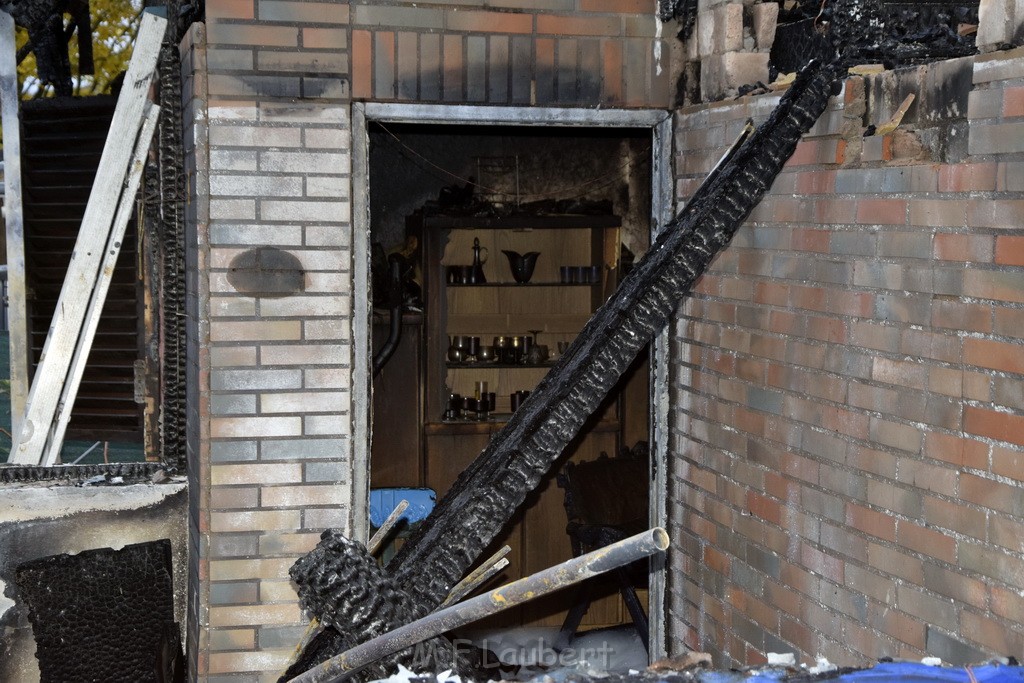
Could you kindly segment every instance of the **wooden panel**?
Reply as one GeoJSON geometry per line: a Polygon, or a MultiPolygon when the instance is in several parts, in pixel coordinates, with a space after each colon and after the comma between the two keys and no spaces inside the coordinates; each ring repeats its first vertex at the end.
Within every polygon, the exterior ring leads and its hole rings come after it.
{"type": "MultiPolygon", "coordinates": [[[[405,324],[401,341],[392,357],[373,380],[373,436],[371,450],[371,463],[370,486],[375,488],[413,486],[424,486],[421,440],[421,381],[420,360],[422,345],[422,324],[405,324]]],[[[388,324],[374,324],[373,335],[377,347],[382,346],[388,334],[388,324]]]]}
{"type": "MultiPolygon", "coordinates": [[[[490,433],[466,435],[451,435],[435,434],[426,436],[427,486],[434,489],[440,499],[456,480],[458,476],[486,446],[490,439],[490,433]]],[[[481,557],[485,559],[504,545],[509,545],[512,551],[506,556],[510,565],[487,586],[496,586],[518,579],[523,575],[522,558],[523,533],[520,513],[512,522],[510,528],[495,541],[481,557]]],[[[513,608],[495,616],[475,623],[473,629],[506,628],[518,626],[521,622],[521,608],[513,608]]]]}
{"type": "Polygon", "coordinates": [[[622,426],[622,444],[630,449],[639,441],[649,441],[650,415],[650,381],[650,369],[648,352],[646,348],[632,365],[620,383],[621,393],[619,420],[622,426]]]}
{"type": "MultiPolygon", "coordinates": [[[[525,514],[523,560],[524,570],[528,575],[572,558],[571,544],[565,530],[567,520],[564,505],[564,491],[557,487],[554,469],[527,501],[528,507],[525,514]]],[[[576,590],[565,590],[545,600],[524,605],[524,625],[539,626],[561,626],[568,609],[576,599],[576,590]]],[[[611,454],[615,453],[618,441],[616,432],[591,432],[569,447],[562,460],[579,462],[597,459],[602,451],[611,454]]],[[[622,613],[619,599],[613,584],[605,586],[600,582],[605,591],[595,590],[595,595],[606,595],[593,602],[581,625],[586,628],[620,623],[622,613]]]]}
{"type": "MultiPolygon", "coordinates": [[[[546,367],[447,366],[445,358],[450,335],[461,334],[481,337],[481,344],[491,344],[494,336],[524,335],[539,329],[539,343],[547,345],[554,361],[559,341],[571,342],[616,284],[619,241],[616,221],[591,223],[572,222],[572,228],[527,230],[484,229],[424,230],[424,269],[427,290],[426,359],[426,483],[442,495],[502,425],[501,421],[440,423],[447,391],[473,396],[476,381],[487,381],[489,390],[496,393],[496,414],[509,412],[510,392],[533,389],[550,369],[546,367]],[[448,286],[445,276],[446,265],[471,265],[474,239],[489,254],[483,270],[488,281],[485,286],[448,286]],[[519,252],[540,251],[532,281],[526,286],[515,284],[503,249],[519,252]],[[601,264],[601,282],[588,285],[560,284],[560,266],[585,266],[601,264]]],[[[512,547],[511,564],[504,574],[506,582],[572,558],[562,489],[557,487],[554,470],[529,497],[509,530],[493,549],[507,542],[512,547]]],[[[562,462],[592,460],[604,452],[614,454],[620,446],[619,406],[613,396],[591,417],[577,441],[563,454],[562,462]]],[[[474,628],[526,625],[560,626],[577,595],[570,590],[496,617],[474,628]]],[[[581,626],[586,629],[629,621],[613,580],[600,580],[592,587],[594,600],[581,626]]],[[[640,389],[635,390],[631,400],[639,399],[640,389]]]]}

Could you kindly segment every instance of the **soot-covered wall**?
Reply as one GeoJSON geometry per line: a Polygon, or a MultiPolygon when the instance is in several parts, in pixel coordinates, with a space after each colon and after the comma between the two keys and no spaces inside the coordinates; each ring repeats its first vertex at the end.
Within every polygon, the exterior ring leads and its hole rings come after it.
{"type": "MultiPolygon", "coordinates": [[[[1021,361],[1024,283],[1024,47],[846,80],[845,89],[802,143],[773,187],[683,306],[672,332],[670,520],[673,540],[669,571],[672,648],[709,651],[719,666],[762,662],[767,652],[794,651],[806,662],[821,654],[840,665],[864,665],[884,656],[918,658],[930,654],[957,665],[1024,653],[1024,544],[1024,365],[1021,361]],[[886,122],[909,92],[917,98],[898,129],[882,136],[868,127],[886,122]]],[[[765,95],[682,109],[678,114],[676,169],[680,201],[689,196],[749,115],[761,119],[778,97],[765,95]]]]}
{"type": "Polygon", "coordinates": [[[531,129],[526,127],[418,126],[378,124],[371,129],[370,176],[370,209],[373,239],[389,249],[403,242],[406,217],[429,201],[436,200],[444,187],[465,188],[467,179],[485,187],[471,188],[477,198],[491,198],[512,207],[516,204],[516,182],[521,204],[550,200],[611,200],[613,212],[623,218],[624,243],[637,254],[647,247],[650,216],[650,182],[651,132],[644,130],[531,129]]]}
{"type": "MultiPolygon", "coordinates": [[[[40,679],[40,669],[35,655],[36,645],[25,602],[18,592],[17,567],[40,559],[63,554],[76,554],[102,548],[119,549],[131,544],[165,540],[170,542],[173,579],[174,621],[183,626],[187,600],[186,497],[184,485],[180,484],[85,487],[64,486],[48,488],[30,486],[5,488],[0,496],[0,662],[0,680],[29,683],[40,679]]],[[[119,647],[94,629],[85,634],[73,630],[68,636],[109,648],[119,647]]],[[[139,662],[126,662],[126,671],[135,670],[139,662]]],[[[166,576],[156,588],[163,592],[166,576]]]]}

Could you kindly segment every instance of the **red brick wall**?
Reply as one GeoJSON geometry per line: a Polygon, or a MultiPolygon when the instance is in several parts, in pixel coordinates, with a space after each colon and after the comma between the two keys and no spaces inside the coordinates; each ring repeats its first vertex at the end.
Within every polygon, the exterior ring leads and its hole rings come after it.
{"type": "Polygon", "coordinates": [[[670,106],[674,87],[673,58],[682,48],[672,27],[664,27],[655,19],[655,0],[487,0],[430,3],[399,1],[353,4],[335,1],[271,0],[210,0],[207,4],[211,98],[266,97],[344,98],[469,104],[670,106]]]}
{"type": "Polygon", "coordinates": [[[670,53],[676,49],[673,30],[667,30],[667,41],[655,16],[655,3],[637,0],[493,0],[486,2],[431,3],[392,2],[352,6],[353,97],[360,99],[462,103],[466,104],[668,106],[671,100],[670,53]]]}
{"type": "MultiPolygon", "coordinates": [[[[672,647],[710,651],[719,666],[762,662],[767,651],[795,651],[804,662],[822,654],[835,663],[858,666],[884,656],[919,658],[929,653],[954,662],[978,661],[989,654],[1024,655],[1024,267],[1024,48],[847,82],[844,92],[804,141],[770,192],[681,309],[673,341],[670,520],[674,542],[669,580],[672,647]],[[891,135],[863,137],[866,125],[887,120],[908,91],[919,97],[901,127],[891,135]]],[[[763,118],[778,97],[764,96],[682,110],[678,116],[676,164],[680,199],[691,193],[748,117],[763,118]]]]}

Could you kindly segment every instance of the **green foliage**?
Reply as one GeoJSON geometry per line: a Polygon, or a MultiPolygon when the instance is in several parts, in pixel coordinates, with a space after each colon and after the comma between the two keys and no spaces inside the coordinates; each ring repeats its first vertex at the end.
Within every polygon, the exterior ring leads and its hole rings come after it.
{"type": "MultiPolygon", "coordinates": [[[[141,0],[91,0],[92,35],[94,75],[78,75],[78,63],[77,36],[72,37],[69,47],[74,96],[89,96],[109,93],[111,84],[121,72],[127,69],[133,43],[141,17],[141,0]]],[[[22,99],[52,95],[52,86],[41,87],[37,74],[35,56],[30,53],[19,65],[18,70],[22,99]]],[[[17,46],[20,50],[28,40],[27,30],[19,27],[16,36],[17,46]]],[[[65,15],[66,24],[69,17],[65,15]]]]}

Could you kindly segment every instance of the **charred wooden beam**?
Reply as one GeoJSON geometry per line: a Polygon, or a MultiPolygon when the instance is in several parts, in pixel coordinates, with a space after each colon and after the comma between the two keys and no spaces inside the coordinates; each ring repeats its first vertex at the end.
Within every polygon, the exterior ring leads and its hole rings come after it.
{"type": "MultiPolygon", "coordinates": [[[[281,680],[288,680],[337,653],[396,628],[433,611],[494,540],[638,354],[668,322],[677,305],[729,241],[775,179],[802,136],[822,114],[841,71],[835,64],[811,64],[804,70],[767,120],[728,154],[605,303],[522,406],[458,480],[384,570],[378,568],[362,546],[333,531],[326,532],[317,548],[294,565],[290,573],[298,585],[301,604],[327,627],[281,680]]],[[[395,654],[359,676],[378,677],[397,661],[407,661],[410,651],[395,654]]],[[[455,662],[433,662],[437,668],[452,666],[455,662]]],[[[430,648],[435,653],[451,652],[449,647],[430,648]]]]}
{"type": "Polygon", "coordinates": [[[978,0],[918,0],[914,2],[883,0],[798,0],[780,11],[778,27],[771,51],[770,65],[776,72],[785,73],[797,70],[811,59],[831,60],[835,54],[849,66],[867,63],[881,63],[890,68],[905,65],[965,56],[976,53],[975,38],[972,32],[961,33],[960,27],[978,24],[978,0]]]}
{"type": "MultiPolygon", "coordinates": [[[[38,77],[43,84],[51,84],[58,96],[70,96],[72,92],[71,68],[67,44],[74,31],[78,33],[79,75],[93,74],[93,62],[90,8],[87,0],[0,0],[0,8],[13,16],[17,24],[27,29],[32,52],[36,55],[38,77]],[[72,23],[65,29],[63,17],[64,12],[71,14],[72,23]]],[[[25,58],[19,51],[18,62],[25,58]]]]}

